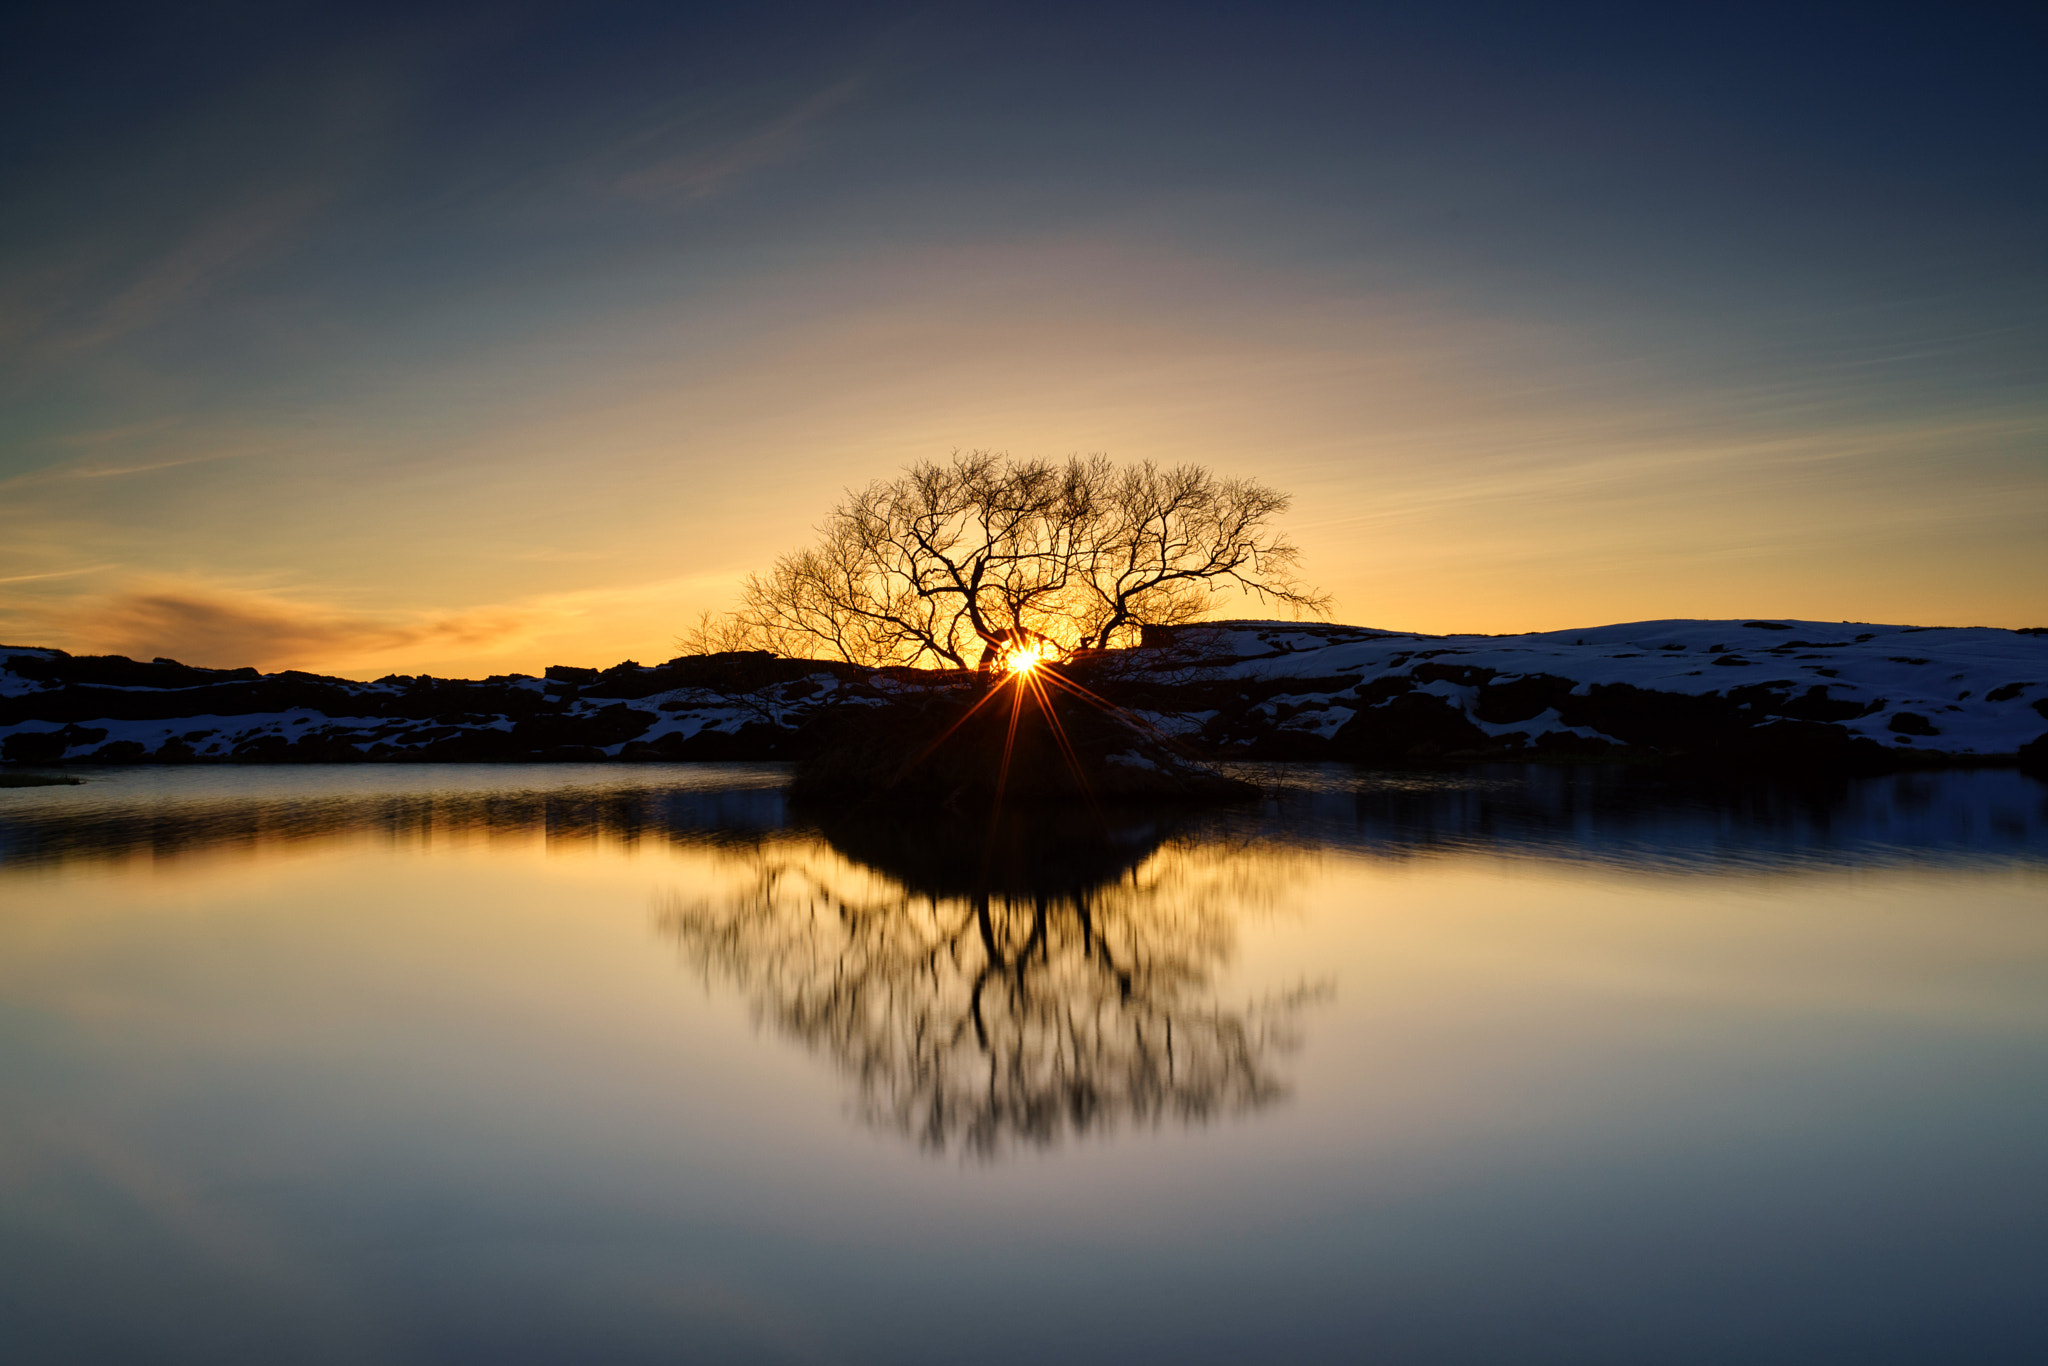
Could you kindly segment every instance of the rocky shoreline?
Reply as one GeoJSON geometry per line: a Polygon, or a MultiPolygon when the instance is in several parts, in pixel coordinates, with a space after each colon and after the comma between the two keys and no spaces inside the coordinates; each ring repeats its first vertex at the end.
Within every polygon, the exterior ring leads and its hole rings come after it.
{"type": "MultiPolygon", "coordinates": [[[[1659,762],[1709,768],[1859,772],[1969,764],[2040,766],[2048,759],[2048,633],[1987,628],[1923,628],[1842,623],[1674,620],[1511,636],[1434,636],[1287,622],[1225,622],[1149,632],[1146,645],[1074,661],[1067,673],[1151,734],[1193,756],[1392,764],[1507,760],[1659,762]]],[[[734,653],[466,681],[398,675],[367,682],[288,671],[272,674],[0,645],[0,759],[11,765],[799,759],[825,737],[983,683],[971,676],[734,653]]]]}

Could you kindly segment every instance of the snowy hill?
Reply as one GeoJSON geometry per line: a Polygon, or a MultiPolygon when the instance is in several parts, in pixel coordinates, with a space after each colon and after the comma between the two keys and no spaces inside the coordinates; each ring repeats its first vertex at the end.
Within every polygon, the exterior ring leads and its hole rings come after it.
{"type": "MultiPolygon", "coordinates": [[[[2048,732],[2048,637],[2043,632],[1784,621],[1666,620],[1512,636],[1431,636],[1288,622],[1222,622],[1149,632],[1147,646],[1075,662],[1074,677],[1159,730],[1211,755],[1393,762],[1451,759],[1658,757],[1735,764],[1859,769],[2008,760],[2048,732]]],[[[792,756],[822,713],[905,703],[958,677],[746,655],[711,656],[473,681],[395,676],[366,683],[293,672],[265,674],[0,646],[0,756],[13,763],[468,761],[515,759],[736,759],[792,756]]]]}
{"type": "Polygon", "coordinates": [[[1661,620],[1528,635],[1429,637],[1290,623],[1231,623],[1183,628],[1175,642],[1247,685],[1302,681],[1296,690],[1264,698],[1252,729],[1335,738],[1350,725],[1356,750],[1381,731],[1399,745],[1397,717],[1436,716],[1450,749],[1698,750],[1687,738],[1740,724],[1826,726],[1837,741],[1860,741],[1905,755],[1933,752],[1963,758],[2011,755],[2048,729],[2048,634],[1987,628],[1931,628],[1778,620],[1661,620]]]}

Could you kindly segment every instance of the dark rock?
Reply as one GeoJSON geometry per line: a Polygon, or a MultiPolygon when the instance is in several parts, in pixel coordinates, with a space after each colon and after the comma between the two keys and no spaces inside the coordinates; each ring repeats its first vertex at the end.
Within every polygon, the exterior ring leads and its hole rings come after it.
{"type": "Polygon", "coordinates": [[[623,745],[618,756],[622,761],[635,762],[679,761],[689,757],[684,751],[684,737],[677,732],[670,732],[650,741],[631,741],[623,745]]]}
{"type": "Polygon", "coordinates": [[[38,764],[54,763],[62,759],[68,745],[61,732],[45,731],[41,732],[17,732],[0,741],[0,758],[9,763],[38,764]]]}
{"type": "Polygon", "coordinates": [[[121,656],[73,656],[54,650],[47,655],[9,655],[5,661],[9,670],[17,675],[49,684],[72,686],[187,688],[229,680],[255,679],[260,676],[254,668],[223,670],[196,668],[161,658],[147,664],[121,656]]]}
{"type": "Polygon", "coordinates": [[[741,762],[792,757],[802,746],[801,733],[788,728],[757,721],[748,723],[730,732],[717,728],[705,728],[687,738],[673,731],[650,742],[636,741],[625,744],[618,757],[629,761],[674,760],[721,762],[741,762]]]}
{"type": "Polygon", "coordinates": [[[578,691],[585,697],[634,699],[680,688],[693,688],[728,694],[752,693],[777,684],[791,683],[816,676],[835,676],[845,679],[869,679],[871,671],[830,661],[783,659],[762,650],[681,657],[651,668],[620,666],[590,680],[578,691]]]}
{"type": "Polygon", "coordinates": [[[1564,698],[1559,709],[1564,724],[1598,731],[1624,744],[1657,753],[1683,752],[1711,746],[1720,738],[1751,723],[1738,704],[1716,694],[1697,695],[1670,693],[1623,684],[1602,684],[1564,698]]]}
{"type": "Polygon", "coordinates": [[[589,714],[575,715],[555,713],[536,714],[521,719],[512,726],[511,739],[514,746],[539,751],[565,745],[597,747],[623,743],[637,738],[658,720],[655,713],[631,708],[621,702],[589,714]]]}
{"type": "Polygon", "coordinates": [[[1165,648],[1174,644],[1181,628],[1173,625],[1145,624],[1140,626],[1140,648],[1151,649],[1165,648]]]}
{"type": "MultiPolygon", "coordinates": [[[[800,759],[841,747],[848,732],[899,725],[907,709],[953,706],[987,681],[959,673],[867,669],[746,652],[681,657],[650,668],[628,660],[603,671],[554,666],[545,687],[512,674],[478,682],[392,675],[374,685],[294,671],[269,674],[12,647],[0,651],[24,686],[0,701],[1,762],[132,762],[143,756],[106,744],[111,722],[170,722],[143,732],[157,762],[470,762],[604,756],[635,760],[800,759]],[[661,712],[746,718],[648,741],[655,704],[628,705],[673,690],[661,712]]],[[[1792,639],[1786,623],[1752,622],[1778,640],[1756,661],[1718,644],[1700,664],[1749,669],[1745,683],[1699,696],[1546,674],[1513,675],[1458,660],[1460,646],[1397,651],[1367,675],[1231,677],[1200,652],[1201,632],[1176,637],[1172,649],[1090,652],[1060,670],[1070,680],[1129,712],[1201,718],[1200,753],[1250,758],[1421,762],[1550,757],[1731,761],[1780,766],[1975,762],[1994,757],[1899,748],[1938,735],[1939,702],[1891,716],[1891,700],[1808,680],[1837,677],[1837,669],[1790,664],[1786,651],[1841,647],[1792,639]],[[1839,724],[1863,717],[1889,717],[1888,744],[1853,743],[1839,724]]],[[[1099,748],[1085,758],[1084,772],[1125,755],[1101,786],[1178,785],[1171,771],[1196,751],[1145,737],[1137,749],[1099,748]]],[[[2048,686],[2017,680],[1983,693],[1987,702],[2028,705],[2048,720],[2048,686]]],[[[968,793],[975,783],[956,773],[952,788],[968,793]]],[[[1091,711],[1074,722],[1085,730],[1100,717],[1091,711]]]]}
{"type": "MultiPolygon", "coordinates": [[[[354,702],[355,714],[422,719],[462,717],[480,719],[491,716],[524,717],[552,709],[552,705],[542,693],[516,686],[423,678],[414,680],[400,693],[393,696],[366,698],[354,702]]],[[[329,714],[350,714],[345,709],[329,709],[329,714]]]]}
{"type": "Polygon", "coordinates": [[[0,773],[0,788],[19,788],[82,785],[86,780],[74,776],[6,771],[0,773]]]}
{"type": "Polygon", "coordinates": [[[1479,694],[1473,710],[1478,719],[1490,724],[1512,724],[1532,719],[1546,711],[1562,707],[1576,685],[1573,680],[1551,675],[1536,674],[1488,684],[1479,694]]]}
{"type": "Polygon", "coordinates": [[[124,740],[107,743],[84,757],[86,762],[96,764],[135,764],[145,762],[148,756],[147,750],[139,742],[124,740]]]}
{"type": "Polygon", "coordinates": [[[2033,776],[2048,779],[2048,732],[2021,746],[2018,752],[2018,763],[2021,770],[2033,776]]]}
{"type": "Polygon", "coordinates": [[[1497,676],[1497,671],[1491,668],[1480,666],[1425,663],[1417,665],[1410,670],[1410,676],[1420,683],[1443,681],[1463,686],[1482,686],[1497,676]]]}
{"type": "Polygon", "coordinates": [[[1414,690],[1416,683],[1411,677],[1395,674],[1360,685],[1355,677],[1257,679],[1207,683],[1197,682],[1172,688],[1100,682],[1096,690],[1114,704],[1135,709],[1174,712],[1213,710],[1218,713],[1203,726],[1200,743],[1207,752],[1245,758],[1286,760],[1330,758],[1330,742],[1314,732],[1284,727],[1279,722],[1317,708],[1315,700],[1267,708],[1274,697],[1328,695],[1328,705],[1340,702],[1354,708],[1414,690]]]}
{"type": "Polygon", "coordinates": [[[1673,766],[1682,770],[1708,770],[1784,774],[1873,774],[1893,771],[1899,767],[1898,757],[1873,740],[1854,736],[1842,726],[1811,721],[1780,720],[1729,733],[1713,746],[1686,755],[1673,766]]]}
{"type": "Polygon", "coordinates": [[[1331,749],[1336,757],[1355,762],[1376,763],[1439,759],[1457,754],[1486,752],[1495,743],[1447,699],[1427,693],[1407,693],[1381,705],[1360,710],[1333,738],[1331,749]]]}
{"type": "Polygon", "coordinates": [[[1854,719],[1870,713],[1869,705],[1831,697],[1825,684],[1810,687],[1798,698],[1776,701],[1772,708],[1775,714],[1798,720],[1822,722],[1830,722],[1854,719]]]}
{"type": "Polygon", "coordinates": [[[214,683],[204,686],[138,692],[94,685],[76,686],[0,699],[0,726],[30,721],[135,720],[165,720],[208,715],[231,716],[281,712],[302,709],[347,716],[362,706],[352,686],[336,682],[262,679],[248,682],[214,683]]]}
{"type": "MultiPolygon", "coordinates": [[[[300,735],[290,748],[290,761],[302,763],[326,763],[359,762],[365,757],[353,744],[353,733],[336,727],[324,727],[300,735]]],[[[497,756],[486,754],[462,755],[463,759],[483,759],[497,756]]]]}
{"type": "Polygon", "coordinates": [[[1598,737],[1582,736],[1565,731],[1548,731],[1536,737],[1530,745],[1530,758],[1564,757],[1592,759],[1606,758],[1621,753],[1620,747],[1598,737]]]}
{"type": "Polygon", "coordinates": [[[277,763],[291,761],[293,742],[280,734],[261,734],[245,740],[231,751],[230,758],[236,763],[277,763]]]}
{"type": "Polygon", "coordinates": [[[0,755],[8,762],[51,763],[61,761],[70,749],[98,744],[107,738],[108,730],[98,727],[82,727],[72,723],[52,732],[18,732],[0,743],[0,755]]]}
{"type": "Polygon", "coordinates": [[[820,723],[810,753],[794,775],[791,798],[814,805],[843,806],[867,802],[966,812],[1012,807],[1179,803],[1237,799],[1254,795],[1256,789],[1196,762],[1119,713],[1092,707],[1050,688],[1043,708],[1028,692],[1019,706],[1014,684],[976,682],[879,707],[845,709],[820,723]]]}
{"type": "Polygon", "coordinates": [[[1405,675],[1392,675],[1370,680],[1358,686],[1354,692],[1356,708],[1375,707],[1394,698],[1414,693],[1418,688],[1413,679],[1405,675]]]}

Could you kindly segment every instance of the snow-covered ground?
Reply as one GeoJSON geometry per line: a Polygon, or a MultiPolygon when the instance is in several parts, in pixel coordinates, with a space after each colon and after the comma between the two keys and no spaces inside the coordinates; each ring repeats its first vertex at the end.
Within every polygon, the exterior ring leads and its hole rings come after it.
{"type": "Polygon", "coordinates": [[[1467,670],[1494,689],[1534,676],[1572,680],[1575,697],[1613,686],[1697,697],[1778,692],[1806,699],[1849,734],[1895,748],[1980,756],[2010,754],[2048,729],[2048,635],[1991,628],[1936,628],[1791,620],[1711,620],[1671,619],[1510,636],[1427,636],[1288,622],[1232,623],[1184,628],[1176,646],[1223,676],[1262,684],[1313,679],[1317,686],[1277,694],[1261,702],[1284,728],[1331,737],[1362,708],[1388,704],[1346,697],[1357,685],[1398,678],[1418,679],[1415,690],[1444,698],[1483,732],[1567,733],[1590,739],[1599,731],[1560,724],[1554,712],[1490,723],[1476,706],[1478,686],[1444,675],[1467,670]]]}
{"type": "MultiPolygon", "coordinates": [[[[1163,732],[1235,752],[1344,757],[1345,738],[1423,711],[1453,720],[1467,747],[1660,749],[1609,718],[1688,711],[1755,728],[1791,721],[1827,725],[1896,754],[2009,756],[2048,730],[2048,635],[1989,628],[1932,628],[1787,620],[1662,620],[1510,636],[1425,636],[1342,626],[1280,622],[1227,622],[1181,628],[1169,648],[1124,652],[1101,677],[1146,681],[1132,708],[1163,732]]],[[[71,658],[55,651],[0,647],[0,750],[11,762],[535,758],[762,758],[824,708],[879,705],[921,685],[914,677],[781,660],[766,672],[708,675],[691,660],[469,682],[397,677],[371,682],[71,658]]]]}

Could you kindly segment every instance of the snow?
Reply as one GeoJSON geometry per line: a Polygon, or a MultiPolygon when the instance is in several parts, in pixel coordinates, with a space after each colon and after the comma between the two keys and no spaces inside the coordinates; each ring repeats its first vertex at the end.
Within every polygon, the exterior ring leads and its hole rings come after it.
{"type": "MultiPolygon", "coordinates": [[[[1822,685],[1830,698],[1874,707],[1869,715],[1841,723],[1851,732],[1891,746],[1968,754],[2008,754],[2048,729],[2048,720],[2030,704],[2048,695],[2048,638],[1995,628],[1935,628],[1775,619],[1767,627],[1739,620],[1672,619],[1511,636],[1393,636],[1311,645],[1303,638],[1292,647],[1220,665],[1221,676],[1263,681],[1340,676],[1362,680],[1409,673],[1419,664],[1474,666],[1509,676],[1544,674],[1575,680],[1577,693],[1612,684],[1689,695],[1725,694],[1736,687],[1773,683],[1801,691],[1822,685]],[[1906,737],[1890,730],[1891,719],[1903,712],[1927,717],[1941,732],[1936,737],[1906,737]],[[1995,702],[1986,695],[2015,686],[2017,690],[1995,702]]],[[[1249,632],[1232,623],[1216,632],[1220,655],[1240,651],[1249,640],[1266,644],[1286,636],[1282,628],[1249,632]]],[[[1419,689],[1471,703],[1450,684],[1436,682],[1419,689]]],[[[1536,733],[1534,719],[1505,727],[1536,733]]]]}
{"type": "MultiPolygon", "coordinates": [[[[1846,622],[1668,619],[1507,636],[1431,636],[1307,622],[1225,622],[1182,628],[1168,649],[1129,652],[1141,669],[1156,658],[1193,682],[1238,680],[1254,690],[1248,717],[1274,733],[1329,739],[1365,705],[1355,693],[1387,678],[1453,704],[1487,736],[1567,734],[1591,741],[1607,738],[1584,726],[1564,726],[1555,708],[1519,721],[1491,723],[1475,715],[1482,689],[1538,675],[1563,679],[1578,696],[1615,685],[1692,696],[1722,695],[1758,685],[1799,696],[1820,687],[1829,701],[1865,714],[1835,723],[1890,748],[1972,755],[2009,755],[2048,728],[2048,636],[1991,628],[1929,628],[1846,622]],[[1926,728],[1900,716],[1922,717],[1938,734],[1901,733],[1926,728]]],[[[577,697],[543,716],[589,717],[621,705],[652,718],[640,735],[604,746],[615,757],[630,743],[737,730],[752,724],[797,725],[823,705],[874,705],[921,688],[917,676],[892,672],[851,679],[823,669],[746,695],[683,687],[640,698],[577,697]]],[[[361,751],[459,731],[510,731],[513,717],[468,711],[452,696],[450,719],[328,715],[306,707],[254,715],[199,715],[153,720],[81,719],[71,725],[106,732],[105,745],[129,740],[152,754],[172,738],[212,731],[188,742],[201,757],[220,757],[263,734],[293,738],[316,731],[361,751]]],[[[48,650],[0,648],[0,705],[22,714],[60,691],[4,667],[9,656],[54,657],[48,650]]],[[[1134,713],[1162,734],[1193,737],[1219,713],[1165,709],[1134,713]]],[[[325,680],[324,685],[372,711],[415,681],[396,679],[367,684],[325,680]]],[[[491,686],[560,697],[575,685],[502,677],[491,686]]],[[[30,719],[0,725],[0,735],[65,730],[64,722],[30,719]]],[[[184,690],[93,686],[92,692],[175,695],[184,690]]]]}

